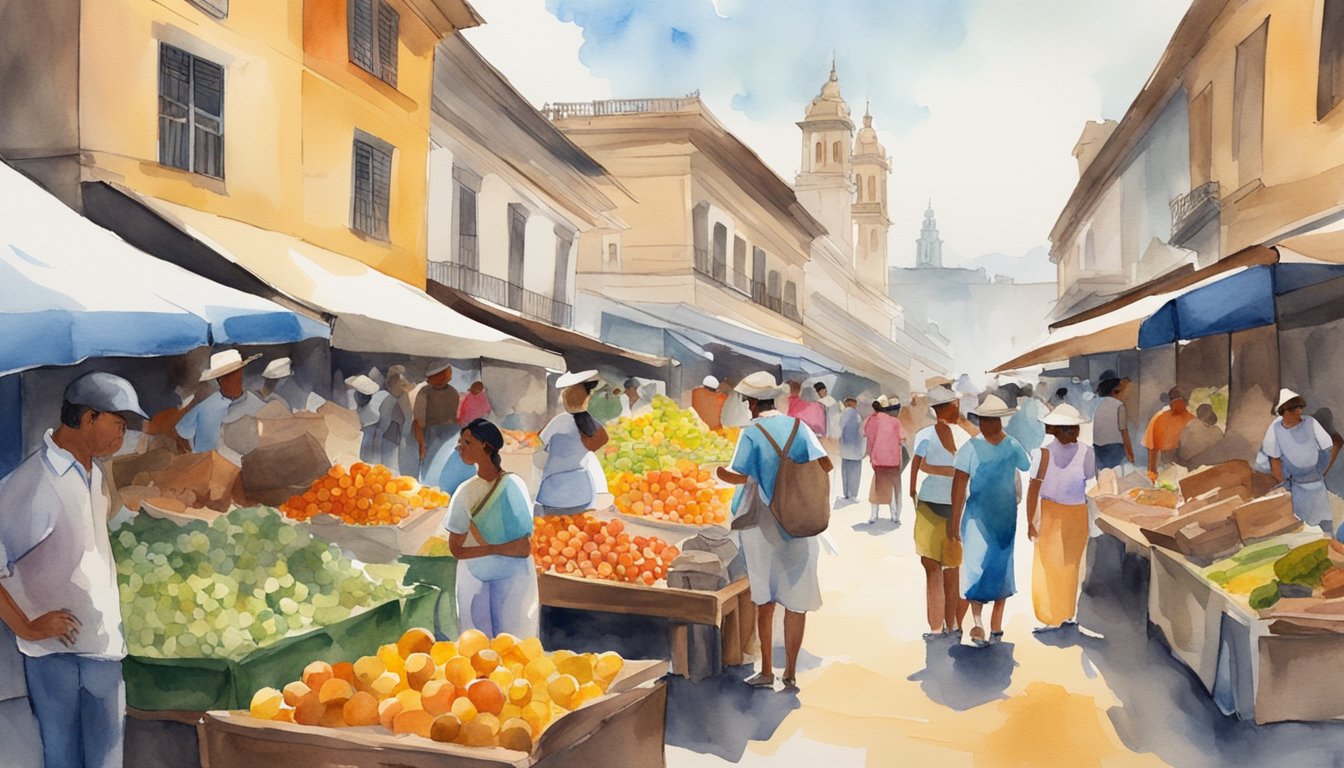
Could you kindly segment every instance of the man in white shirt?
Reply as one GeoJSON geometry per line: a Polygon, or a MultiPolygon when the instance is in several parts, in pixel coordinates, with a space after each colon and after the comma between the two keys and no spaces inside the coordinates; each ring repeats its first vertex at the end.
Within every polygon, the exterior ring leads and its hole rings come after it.
{"type": "Polygon", "coordinates": [[[44,444],[0,484],[0,619],[18,637],[31,704],[38,721],[46,766],[122,766],[125,699],[121,662],[126,654],[117,581],[107,525],[111,512],[101,472],[94,459],[115,454],[123,444],[127,416],[146,418],[133,387],[125,379],[105,373],[91,373],[74,380],[65,391],[59,427],[44,436],[44,444]]]}
{"type": "Polygon", "coordinates": [[[265,401],[254,393],[244,390],[244,367],[261,355],[253,355],[244,359],[237,350],[229,349],[212,355],[209,368],[200,375],[200,388],[195,398],[177,422],[176,433],[189,442],[193,452],[216,451],[233,463],[241,466],[242,457],[258,447],[259,437],[255,416],[265,405],[265,401]]]}

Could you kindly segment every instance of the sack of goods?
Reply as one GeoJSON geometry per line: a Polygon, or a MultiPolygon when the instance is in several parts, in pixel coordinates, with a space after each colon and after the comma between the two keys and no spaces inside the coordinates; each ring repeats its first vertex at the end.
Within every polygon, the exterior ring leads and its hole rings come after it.
{"type": "Polygon", "coordinates": [[[730,537],[730,531],[721,527],[706,528],[707,529],[683,542],[681,549],[686,552],[693,551],[702,551],[714,554],[726,568],[730,582],[746,576],[745,561],[738,546],[730,537]]]}
{"type": "Polygon", "coordinates": [[[672,563],[667,575],[668,588],[704,591],[716,591],[727,586],[729,582],[727,569],[716,554],[701,550],[682,551],[672,563]]]}

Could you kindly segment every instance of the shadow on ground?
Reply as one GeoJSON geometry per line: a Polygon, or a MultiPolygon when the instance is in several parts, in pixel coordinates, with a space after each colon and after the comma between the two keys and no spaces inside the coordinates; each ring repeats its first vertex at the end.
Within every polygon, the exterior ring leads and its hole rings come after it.
{"type": "Polygon", "coordinates": [[[734,762],[740,761],[750,740],[769,740],[788,714],[801,707],[796,692],[753,688],[742,681],[753,673],[753,667],[744,665],[727,669],[724,673],[696,682],[677,677],[669,677],[666,729],[666,744],[705,754],[709,754],[734,762]]]}
{"type": "Polygon", "coordinates": [[[852,530],[874,536],[882,536],[893,532],[897,530],[901,527],[901,523],[895,523],[887,517],[883,517],[875,522],[868,522],[867,520],[851,525],[852,530]]]}
{"type": "Polygon", "coordinates": [[[910,676],[910,680],[920,682],[922,690],[929,699],[957,711],[965,711],[990,702],[1006,698],[1005,692],[1011,682],[1013,670],[1017,665],[1013,655],[1015,644],[1002,642],[983,648],[955,643],[950,639],[937,638],[926,642],[926,667],[910,676]]]}

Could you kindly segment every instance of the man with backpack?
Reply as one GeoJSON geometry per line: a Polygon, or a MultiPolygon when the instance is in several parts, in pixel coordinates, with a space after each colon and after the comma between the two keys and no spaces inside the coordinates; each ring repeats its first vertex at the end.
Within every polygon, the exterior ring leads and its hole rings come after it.
{"type": "Polygon", "coordinates": [[[821,599],[817,575],[819,547],[816,537],[830,521],[828,474],[833,466],[813,431],[800,420],[778,412],[775,401],[787,393],[768,372],[758,372],[745,377],[734,390],[745,399],[754,420],[742,430],[731,465],[718,469],[718,477],[728,483],[743,486],[733,500],[733,528],[740,531],[750,585],[752,603],[756,604],[762,669],[745,682],[756,687],[773,687],[773,619],[775,604],[783,605],[786,660],[782,682],[786,688],[796,688],[796,667],[805,625],[806,613],[821,608],[821,599]]]}

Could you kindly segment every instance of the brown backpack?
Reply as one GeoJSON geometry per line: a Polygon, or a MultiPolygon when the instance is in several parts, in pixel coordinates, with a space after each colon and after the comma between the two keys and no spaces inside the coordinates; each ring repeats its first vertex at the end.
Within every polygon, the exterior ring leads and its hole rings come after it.
{"type": "Polygon", "coordinates": [[[828,529],[830,515],[829,494],[829,475],[821,466],[818,460],[801,463],[789,459],[789,451],[800,428],[801,420],[794,419],[795,423],[788,440],[782,449],[763,426],[756,424],[780,457],[778,473],[775,480],[770,510],[785,532],[794,537],[811,537],[828,529]]]}

